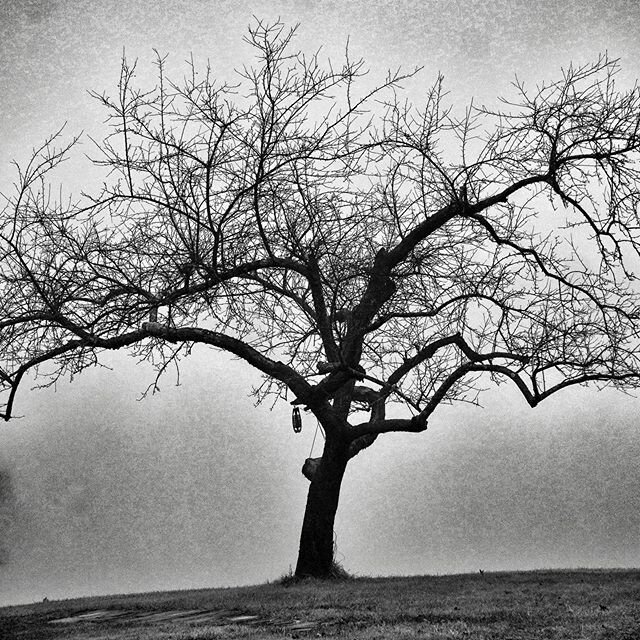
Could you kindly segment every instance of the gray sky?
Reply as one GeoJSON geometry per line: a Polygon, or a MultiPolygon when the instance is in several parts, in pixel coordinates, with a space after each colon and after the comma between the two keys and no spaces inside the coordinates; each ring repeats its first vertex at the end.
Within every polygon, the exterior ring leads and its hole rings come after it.
{"type": "MultiPolygon", "coordinates": [[[[24,418],[0,426],[0,603],[103,593],[255,583],[278,577],[294,564],[308,483],[298,471],[309,452],[316,422],[307,417],[302,435],[292,435],[288,406],[254,408],[247,393],[256,377],[245,365],[202,349],[183,367],[181,387],[165,378],[160,395],[137,401],[152,377],[150,369],[119,354],[108,357],[111,369],[95,370],[54,389],[20,393],[17,410],[24,418]]],[[[442,70],[453,102],[489,102],[508,91],[515,74],[530,83],[556,77],[561,66],[591,61],[603,50],[621,59],[624,81],[640,76],[640,5],[634,1],[570,1],[280,2],[62,0],[0,1],[0,186],[12,180],[9,159],[26,159],[31,148],[67,120],[69,132],[100,132],[104,115],[85,90],[113,90],[122,51],[139,60],[139,81],[151,83],[153,48],[166,52],[179,75],[190,52],[229,79],[234,66],[250,59],[242,39],[252,15],[300,24],[299,44],[309,51],[323,45],[327,54],[338,59],[349,35],[352,57],[363,56],[375,75],[396,67],[425,66],[419,78],[426,88],[442,70]]],[[[430,421],[430,430],[418,436],[387,435],[353,462],[346,475],[336,529],[340,557],[348,569],[360,575],[403,574],[556,567],[627,567],[640,565],[640,432],[636,423],[640,399],[580,388],[552,399],[534,411],[503,385],[483,396],[484,410],[465,406],[441,409],[430,421]]],[[[71,186],[78,191],[91,176],[80,158],[67,169],[71,186]]],[[[413,97],[419,99],[420,83],[413,83],[413,97]]]]}

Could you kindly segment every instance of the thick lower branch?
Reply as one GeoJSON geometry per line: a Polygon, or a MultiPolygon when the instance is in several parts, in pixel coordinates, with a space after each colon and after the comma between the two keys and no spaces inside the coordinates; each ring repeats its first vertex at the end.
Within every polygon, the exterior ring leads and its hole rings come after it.
{"type": "Polygon", "coordinates": [[[419,415],[409,419],[388,419],[380,421],[369,421],[352,426],[352,432],[357,438],[395,432],[418,433],[425,431],[428,426],[426,417],[422,417],[419,415]]]}
{"type": "Polygon", "coordinates": [[[311,386],[303,378],[288,366],[281,362],[268,358],[245,342],[224,334],[196,327],[174,327],[166,326],[156,322],[146,322],[141,325],[145,336],[152,336],[170,342],[193,342],[205,344],[220,348],[241,358],[264,373],[288,385],[296,395],[305,401],[311,401],[311,386]]]}
{"type": "Polygon", "coordinates": [[[11,389],[4,414],[0,414],[6,420],[10,420],[16,392],[25,374],[34,367],[74,351],[85,349],[98,350],[116,350],[133,345],[149,337],[154,337],[171,343],[188,342],[207,344],[224,350],[241,358],[265,374],[284,383],[310,408],[324,412],[327,417],[327,427],[336,429],[339,421],[335,419],[333,410],[328,401],[313,393],[313,387],[293,369],[285,364],[267,357],[246,343],[230,336],[205,329],[188,327],[177,328],[164,325],[157,322],[144,322],[140,329],[117,336],[105,338],[88,334],[83,331],[78,338],[70,340],[56,348],[41,354],[25,363],[11,376],[11,389]]]}

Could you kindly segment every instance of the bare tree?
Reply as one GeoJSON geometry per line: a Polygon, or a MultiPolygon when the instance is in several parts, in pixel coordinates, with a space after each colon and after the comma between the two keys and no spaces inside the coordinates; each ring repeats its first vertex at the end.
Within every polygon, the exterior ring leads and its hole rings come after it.
{"type": "Polygon", "coordinates": [[[110,136],[96,143],[96,164],[106,169],[103,190],[74,202],[53,199],[47,186],[48,174],[67,156],[75,141],[62,145],[61,132],[49,138],[18,173],[15,192],[4,196],[0,242],[0,337],[5,420],[12,416],[16,391],[26,374],[37,374],[44,384],[85,369],[106,350],[125,349],[156,364],[158,374],[202,344],[238,356],[265,376],[257,397],[275,395],[313,413],[327,434],[323,454],[303,467],[310,482],[296,575],[327,576],[332,572],[334,519],[347,462],[386,432],[424,432],[431,414],[443,403],[476,400],[485,383],[506,381],[514,385],[532,407],[563,388],[590,383],[632,389],[640,384],[639,293],[634,271],[639,263],[639,205],[640,91],[616,89],[617,62],[603,57],[588,66],[566,68],[557,81],[530,89],[518,83],[497,110],[472,105],[458,113],[447,105],[439,77],[419,107],[405,101],[401,84],[415,75],[390,74],[376,88],[362,91],[363,62],[348,59],[337,67],[291,48],[295,30],[257,22],[246,37],[258,60],[238,72],[237,84],[218,84],[209,68],[176,84],[165,77],[165,61],[158,57],[158,85],[147,91],[135,86],[133,67],[123,61],[117,95],[96,95],[109,113],[110,136]]]}

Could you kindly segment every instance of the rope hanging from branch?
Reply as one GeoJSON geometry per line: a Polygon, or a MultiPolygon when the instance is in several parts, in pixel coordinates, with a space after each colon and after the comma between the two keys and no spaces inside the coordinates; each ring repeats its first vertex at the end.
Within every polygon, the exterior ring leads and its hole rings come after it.
{"type": "MultiPolygon", "coordinates": [[[[311,447],[308,458],[311,458],[313,453],[314,448],[317,435],[319,429],[322,429],[318,420],[316,418],[316,428],[311,446],[311,447]]],[[[322,430],[322,434],[326,441],[325,433],[324,435],[324,430],[322,430]]]]}

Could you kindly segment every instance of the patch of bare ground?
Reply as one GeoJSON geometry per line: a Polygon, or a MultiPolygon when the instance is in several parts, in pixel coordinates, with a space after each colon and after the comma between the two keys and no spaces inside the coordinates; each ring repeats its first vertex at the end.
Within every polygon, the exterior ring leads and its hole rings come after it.
{"type": "Polygon", "coordinates": [[[0,609],[0,637],[6,640],[207,640],[215,638],[253,639],[323,637],[396,640],[408,638],[445,639],[460,638],[502,640],[550,639],[629,640],[640,638],[640,570],[543,571],[520,573],[489,573],[471,575],[388,578],[363,578],[322,582],[312,580],[238,588],[99,597],[43,603],[0,609]]]}

